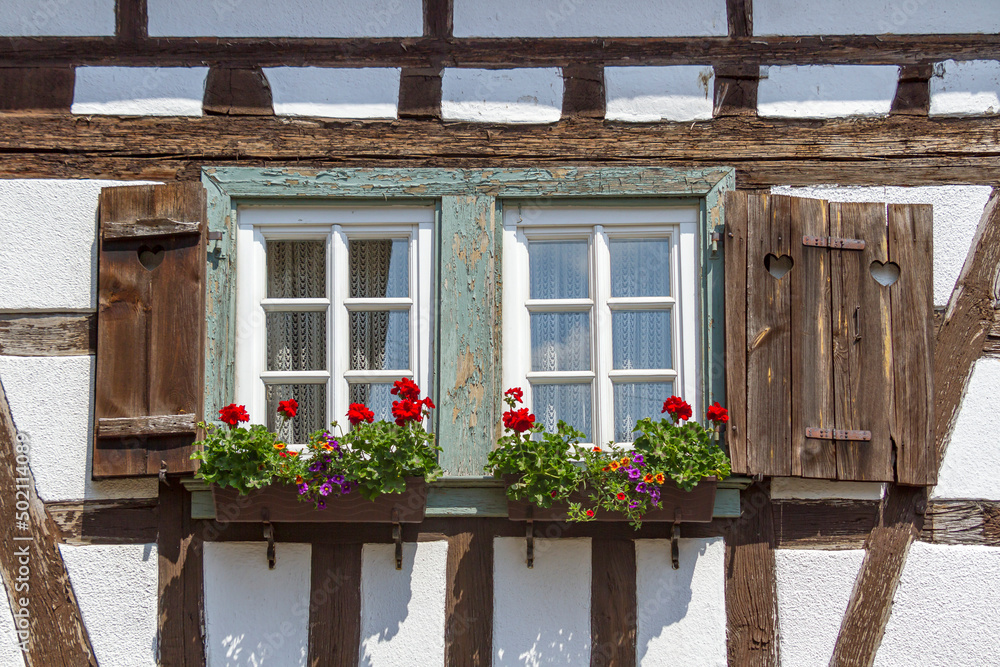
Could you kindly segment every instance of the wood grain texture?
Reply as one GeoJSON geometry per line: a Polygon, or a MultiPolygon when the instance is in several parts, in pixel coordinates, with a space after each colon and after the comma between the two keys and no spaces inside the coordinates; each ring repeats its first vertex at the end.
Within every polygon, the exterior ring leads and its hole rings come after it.
{"type": "Polygon", "coordinates": [[[847,667],[869,667],[873,663],[891,612],[892,602],[911,543],[922,530],[922,512],[926,505],[926,490],[921,487],[908,487],[890,484],[880,507],[878,522],[872,531],[866,544],[866,553],[845,613],[830,664],[847,667]]]}
{"type": "Polygon", "coordinates": [[[1000,546],[1000,501],[931,500],[928,504],[919,540],[942,544],[960,544],[994,546],[1000,546]]]}
{"type": "Polygon", "coordinates": [[[930,104],[930,91],[929,80],[932,75],[932,64],[905,66],[901,68],[895,95],[891,105],[891,114],[900,115],[926,116],[929,112],[930,104]]]}
{"type": "Polygon", "coordinates": [[[203,109],[206,114],[230,116],[246,115],[259,116],[274,115],[271,87],[261,67],[233,67],[215,66],[210,68],[207,76],[203,101],[203,109]]]}
{"type": "Polygon", "coordinates": [[[591,541],[592,554],[591,561],[591,667],[634,667],[636,663],[637,605],[635,542],[630,540],[596,538],[591,541]]]}
{"type": "Polygon", "coordinates": [[[733,474],[746,474],[750,471],[747,450],[747,345],[747,264],[748,196],[745,192],[732,191],[726,194],[724,251],[725,271],[725,334],[726,396],[730,419],[727,425],[726,436],[733,474]]]}
{"type": "Polygon", "coordinates": [[[748,37],[753,35],[753,23],[752,0],[726,0],[728,33],[730,37],[748,37]]]}
{"type": "Polygon", "coordinates": [[[116,34],[119,40],[124,43],[135,43],[148,38],[148,15],[147,0],[116,0],[115,6],[116,10],[116,34]]]}
{"type": "Polygon", "coordinates": [[[492,663],[494,533],[491,522],[474,519],[460,519],[453,522],[454,530],[448,533],[445,624],[445,664],[451,667],[489,667],[492,663]]]}
{"type": "Polygon", "coordinates": [[[116,240],[187,234],[198,234],[201,230],[202,223],[197,221],[174,220],[167,218],[156,218],[121,222],[105,221],[101,227],[101,237],[108,240],[116,240]]]}
{"type": "Polygon", "coordinates": [[[562,118],[576,118],[581,117],[603,119],[606,111],[606,102],[604,68],[600,66],[586,65],[573,65],[562,68],[563,81],[564,87],[562,105],[562,118]]]}
{"type": "Polygon", "coordinates": [[[895,474],[898,484],[931,485],[937,483],[937,466],[933,464],[934,416],[933,241],[933,207],[929,205],[908,205],[890,204],[887,209],[890,259],[901,268],[898,280],[888,288],[891,305],[892,351],[895,419],[891,421],[891,438],[895,453],[895,474]]]}
{"type": "Polygon", "coordinates": [[[119,437],[149,435],[169,435],[191,433],[197,432],[195,415],[159,415],[146,417],[104,418],[97,419],[97,437],[119,437]]]}
{"type": "Polygon", "coordinates": [[[442,83],[442,67],[431,68],[406,68],[401,71],[397,113],[400,119],[441,119],[442,83]]]}
{"type": "Polygon", "coordinates": [[[757,116],[757,103],[759,83],[759,65],[751,62],[734,66],[720,66],[715,69],[713,116],[717,118],[730,116],[753,117],[757,116]]]}
{"type": "Polygon", "coordinates": [[[878,518],[879,501],[845,500],[778,500],[772,502],[777,548],[788,548],[828,550],[862,549],[878,518]]]}
{"type": "Polygon", "coordinates": [[[82,314],[72,313],[0,313],[0,355],[17,356],[75,356],[95,353],[97,337],[96,316],[91,313],[82,314]]]}
{"type": "Polygon", "coordinates": [[[145,499],[91,500],[50,502],[45,504],[46,510],[60,529],[62,542],[72,544],[145,544],[157,541],[158,519],[157,498],[145,499]]]}
{"type": "Polygon", "coordinates": [[[742,492],[743,510],[742,516],[734,521],[726,537],[725,591],[726,599],[728,665],[744,667],[777,667],[780,663],[779,655],[776,571],[774,550],[776,545],[771,504],[768,485],[757,483],[742,492]]]}
{"type": "Polygon", "coordinates": [[[23,655],[27,667],[49,667],[55,665],[96,666],[97,662],[58,546],[60,531],[38,496],[31,470],[27,463],[30,456],[31,438],[23,434],[20,441],[2,384],[0,384],[0,485],[5,491],[0,497],[0,570],[9,606],[15,617],[26,616],[28,634],[23,655]],[[27,503],[27,511],[17,509],[17,502],[27,503]],[[30,570],[26,577],[21,573],[22,565],[30,570]],[[22,455],[22,466],[17,463],[17,455],[22,455]],[[27,525],[19,527],[19,521],[25,521],[27,525]]]}
{"type": "Polygon", "coordinates": [[[454,0],[423,0],[423,15],[424,35],[429,37],[450,38],[453,32],[453,8],[454,0]]]}
{"type": "Polygon", "coordinates": [[[52,67],[0,67],[0,111],[11,112],[69,112],[72,104],[75,79],[75,70],[69,66],[56,66],[52,67]]]}
{"type": "Polygon", "coordinates": [[[178,481],[159,484],[159,518],[157,542],[159,577],[158,612],[158,664],[166,666],[200,667],[205,665],[204,632],[203,555],[203,532],[191,518],[191,495],[178,481]]]}
{"type": "Polygon", "coordinates": [[[362,543],[349,543],[345,544],[315,544],[312,548],[311,589],[309,605],[309,645],[308,664],[312,667],[352,667],[358,664],[361,628],[361,595],[362,543]]]}

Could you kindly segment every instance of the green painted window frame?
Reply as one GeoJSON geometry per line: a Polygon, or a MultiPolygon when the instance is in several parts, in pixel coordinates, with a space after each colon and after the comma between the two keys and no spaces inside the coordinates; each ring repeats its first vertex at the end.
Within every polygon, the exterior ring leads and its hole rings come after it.
{"type": "Polygon", "coordinates": [[[543,200],[548,204],[586,201],[601,204],[668,198],[700,204],[701,221],[699,228],[703,381],[705,405],[725,399],[724,335],[723,324],[724,284],[722,251],[711,238],[724,230],[724,193],[735,188],[735,169],[724,167],[683,170],[658,167],[566,167],[529,169],[358,168],[321,170],[285,168],[203,167],[201,180],[208,193],[209,232],[222,238],[209,241],[208,269],[205,415],[211,415],[233,399],[235,385],[236,221],[237,206],[249,203],[295,204],[329,202],[436,202],[438,216],[435,225],[436,276],[433,290],[436,318],[432,366],[433,394],[438,406],[433,428],[442,447],[441,464],[451,482],[482,480],[482,468],[500,433],[501,393],[500,351],[502,220],[500,208],[504,200],[543,200]],[[454,326],[442,329],[440,313],[462,314],[454,326]]]}

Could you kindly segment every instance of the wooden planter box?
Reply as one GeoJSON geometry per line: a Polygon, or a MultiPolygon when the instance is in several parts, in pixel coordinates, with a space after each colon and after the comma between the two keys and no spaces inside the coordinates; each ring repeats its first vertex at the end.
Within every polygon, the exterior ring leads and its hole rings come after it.
{"type": "MultiPolygon", "coordinates": [[[[695,488],[688,492],[680,490],[673,481],[669,480],[661,487],[660,506],[651,510],[641,517],[643,522],[662,522],[673,523],[677,521],[706,523],[711,521],[713,517],[717,483],[716,477],[709,477],[702,480],[695,488]]],[[[541,508],[526,500],[513,501],[508,498],[508,518],[515,521],[524,521],[529,519],[537,521],[566,521],[568,511],[568,502],[584,502],[588,500],[588,491],[578,491],[573,493],[567,501],[554,503],[548,508],[541,508]]],[[[597,510],[595,521],[627,521],[626,517],[620,513],[597,510]]],[[[516,477],[504,476],[508,486],[516,481],[516,477]]]]}
{"type": "Polygon", "coordinates": [[[419,523],[423,521],[426,507],[427,487],[424,478],[406,478],[405,492],[384,494],[373,500],[368,500],[355,490],[348,495],[327,497],[325,509],[317,509],[312,501],[299,501],[297,489],[292,485],[273,485],[242,496],[236,489],[211,486],[217,521],[223,522],[320,522],[419,523]],[[392,510],[397,510],[395,519],[392,510]]]}

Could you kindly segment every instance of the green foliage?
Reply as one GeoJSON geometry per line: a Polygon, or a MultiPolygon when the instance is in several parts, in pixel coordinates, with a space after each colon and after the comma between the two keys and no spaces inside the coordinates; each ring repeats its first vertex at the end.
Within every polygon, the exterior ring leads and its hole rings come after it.
{"type": "Polygon", "coordinates": [[[221,428],[213,424],[198,423],[199,428],[205,429],[207,436],[199,443],[202,449],[193,453],[190,458],[202,460],[196,476],[209,483],[224,487],[231,487],[243,494],[269,485],[285,464],[287,457],[278,456],[285,448],[278,449],[274,446],[279,444],[276,434],[269,432],[263,425],[254,425],[249,427],[221,428]]]}
{"type": "Polygon", "coordinates": [[[519,479],[508,488],[508,496],[515,500],[526,499],[539,507],[548,507],[556,500],[563,500],[581,485],[584,479],[584,471],[574,460],[578,443],[585,438],[584,434],[559,420],[556,433],[545,432],[542,424],[535,424],[530,430],[520,433],[510,430],[498,440],[499,448],[490,452],[485,470],[497,476],[512,475],[519,479]],[[540,434],[540,439],[532,441],[530,436],[535,433],[540,434]]]}
{"type": "Polygon", "coordinates": [[[638,420],[636,430],[641,433],[633,443],[634,451],[644,454],[646,461],[673,479],[682,490],[689,491],[704,477],[714,476],[720,479],[728,476],[731,470],[729,458],[715,440],[715,431],[695,422],[688,422],[682,425],[673,423],[667,419],[656,421],[647,418],[638,420]]]}

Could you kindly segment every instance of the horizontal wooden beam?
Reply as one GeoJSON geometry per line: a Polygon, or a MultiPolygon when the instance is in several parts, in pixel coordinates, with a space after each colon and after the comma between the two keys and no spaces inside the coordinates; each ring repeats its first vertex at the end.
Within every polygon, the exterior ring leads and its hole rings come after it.
{"type": "Polygon", "coordinates": [[[103,65],[200,66],[204,64],[238,66],[312,65],[354,67],[427,67],[439,65],[470,67],[493,66],[547,67],[574,64],[635,65],[639,53],[643,65],[709,64],[752,59],[766,65],[855,63],[909,65],[953,59],[960,60],[1000,58],[1000,34],[952,34],[948,35],[871,35],[678,37],[473,38],[458,38],[438,36],[403,38],[282,38],[185,37],[122,39],[111,37],[7,37],[0,45],[0,59],[9,65],[103,65]]]}
{"type": "Polygon", "coordinates": [[[164,415],[137,417],[109,418],[98,418],[98,437],[156,436],[192,433],[196,431],[196,415],[180,414],[178,415],[164,415]]]}
{"type": "Polygon", "coordinates": [[[877,522],[880,501],[842,500],[772,500],[777,548],[840,550],[863,548],[865,541],[877,522]]]}
{"type": "Polygon", "coordinates": [[[92,313],[0,313],[0,355],[15,356],[73,356],[94,354],[96,347],[96,315],[92,313]]]}
{"type": "Polygon", "coordinates": [[[141,499],[89,500],[47,502],[44,507],[60,529],[63,542],[73,544],[131,544],[156,542],[157,536],[157,498],[141,499]]]}
{"type": "Polygon", "coordinates": [[[923,528],[919,540],[943,544],[960,544],[994,546],[1000,546],[1000,501],[935,500],[928,503],[923,528]]]}

